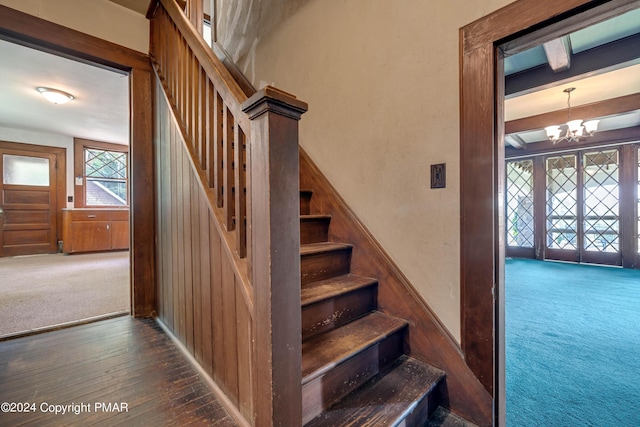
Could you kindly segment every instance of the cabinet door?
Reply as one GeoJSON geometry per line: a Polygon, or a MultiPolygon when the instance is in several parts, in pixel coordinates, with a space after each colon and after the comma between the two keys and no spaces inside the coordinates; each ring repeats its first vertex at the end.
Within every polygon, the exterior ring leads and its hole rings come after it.
{"type": "Polygon", "coordinates": [[[102,251],[111,249],[111,223],[108,221],[84,221],[82,222],[73,222],[71,226],[72,232],[72,252],[102,251]]]}
{"type": "Polygon", "coordinates": [[[113,221],[112,224],[111,245],[112,245],[111,249],[129,249],[129,240],[130,236],[129,227],[129,221],[113,221]]]}

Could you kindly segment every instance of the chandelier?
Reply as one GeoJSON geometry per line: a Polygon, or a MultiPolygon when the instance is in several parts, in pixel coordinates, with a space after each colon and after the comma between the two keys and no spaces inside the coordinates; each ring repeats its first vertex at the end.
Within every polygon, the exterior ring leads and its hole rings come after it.
{"type": "Polygon", "coordinates": [[[566,125],[557,125],[545,127],[545,130],[548,138],[555,144],[561,141],[566,140],[570,142],[577,142],[583,137],[589,137],[593,136],[597,129],[599,120],[590,120],[583,123],[583,120],[578,119],[572,120],[571,117],[571,106],[570,101],[571,93],[575,90],[574,86],[563,90],[563,92],[567,93],[567,102],[568,120],[566,125]],[[566,131],[563,136],[561,126],[566,126],[566,131]]]}

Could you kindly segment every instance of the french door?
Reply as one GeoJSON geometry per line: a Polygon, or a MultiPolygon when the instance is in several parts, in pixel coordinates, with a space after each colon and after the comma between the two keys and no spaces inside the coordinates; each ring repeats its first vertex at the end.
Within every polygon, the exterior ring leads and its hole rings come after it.
{"type": "Polygon", "coordinates": [[[545,161],[546,181],[546,219],[545,258],[550,259],[617,265],[622,265],[620,242],[620,153],[618,148],[607,148],[546,157],[545,161]]]}
{"type": "Polygon", "coordinates": [[[640,239],[638,235],[640,203],[638,199],[640,167],[638,160],[640,150],[637,145],[600,147],[567,152],[542,155],[527,159],[506,160],[506,243],[508,256],[524,257],[638,267],[640,239]]]}

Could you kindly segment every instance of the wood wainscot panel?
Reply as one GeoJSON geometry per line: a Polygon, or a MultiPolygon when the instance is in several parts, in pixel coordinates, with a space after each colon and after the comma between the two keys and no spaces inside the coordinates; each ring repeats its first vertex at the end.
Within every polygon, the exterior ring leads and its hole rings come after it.
{"type": "Polygon", "coordinates": [[[253,341],[251,306],[247,301],[243,284],[233,260],[221,209],[217,212],[213,195],[208,192],[208,183],[202,182],[197,170],[201,162],[190,149],[182,128],[169,107],[165,96],[157,91],[157,107],[156,128],[160,137],[156,144],[156,165],[160,165],[157,176],[159,190],[157,196],[158,212],[157,237],[159,314],[168,328],[183,345],[206,374],[211,378],[229,406],[235,407],[242,418],[249,420],[253,418],[253,376],[251,360],[253,341]]]}

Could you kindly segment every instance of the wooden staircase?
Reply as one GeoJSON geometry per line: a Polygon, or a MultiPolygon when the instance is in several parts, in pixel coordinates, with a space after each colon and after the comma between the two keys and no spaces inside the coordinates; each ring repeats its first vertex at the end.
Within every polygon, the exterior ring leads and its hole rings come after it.
{"type": "Polygon", "coordinates": [[[312,191],[302,190],[300,194],[300,205],[302,344],[302,382],[303,424],[307,426],[406,426],[423,425],[439,405],[440,395],[439,388],[444,379],[444,372],[404,354],[408,322],[377,311],[377,279],[351,274],[352,245],[328,241],[331,216],[310,214],[312,191]]]}

